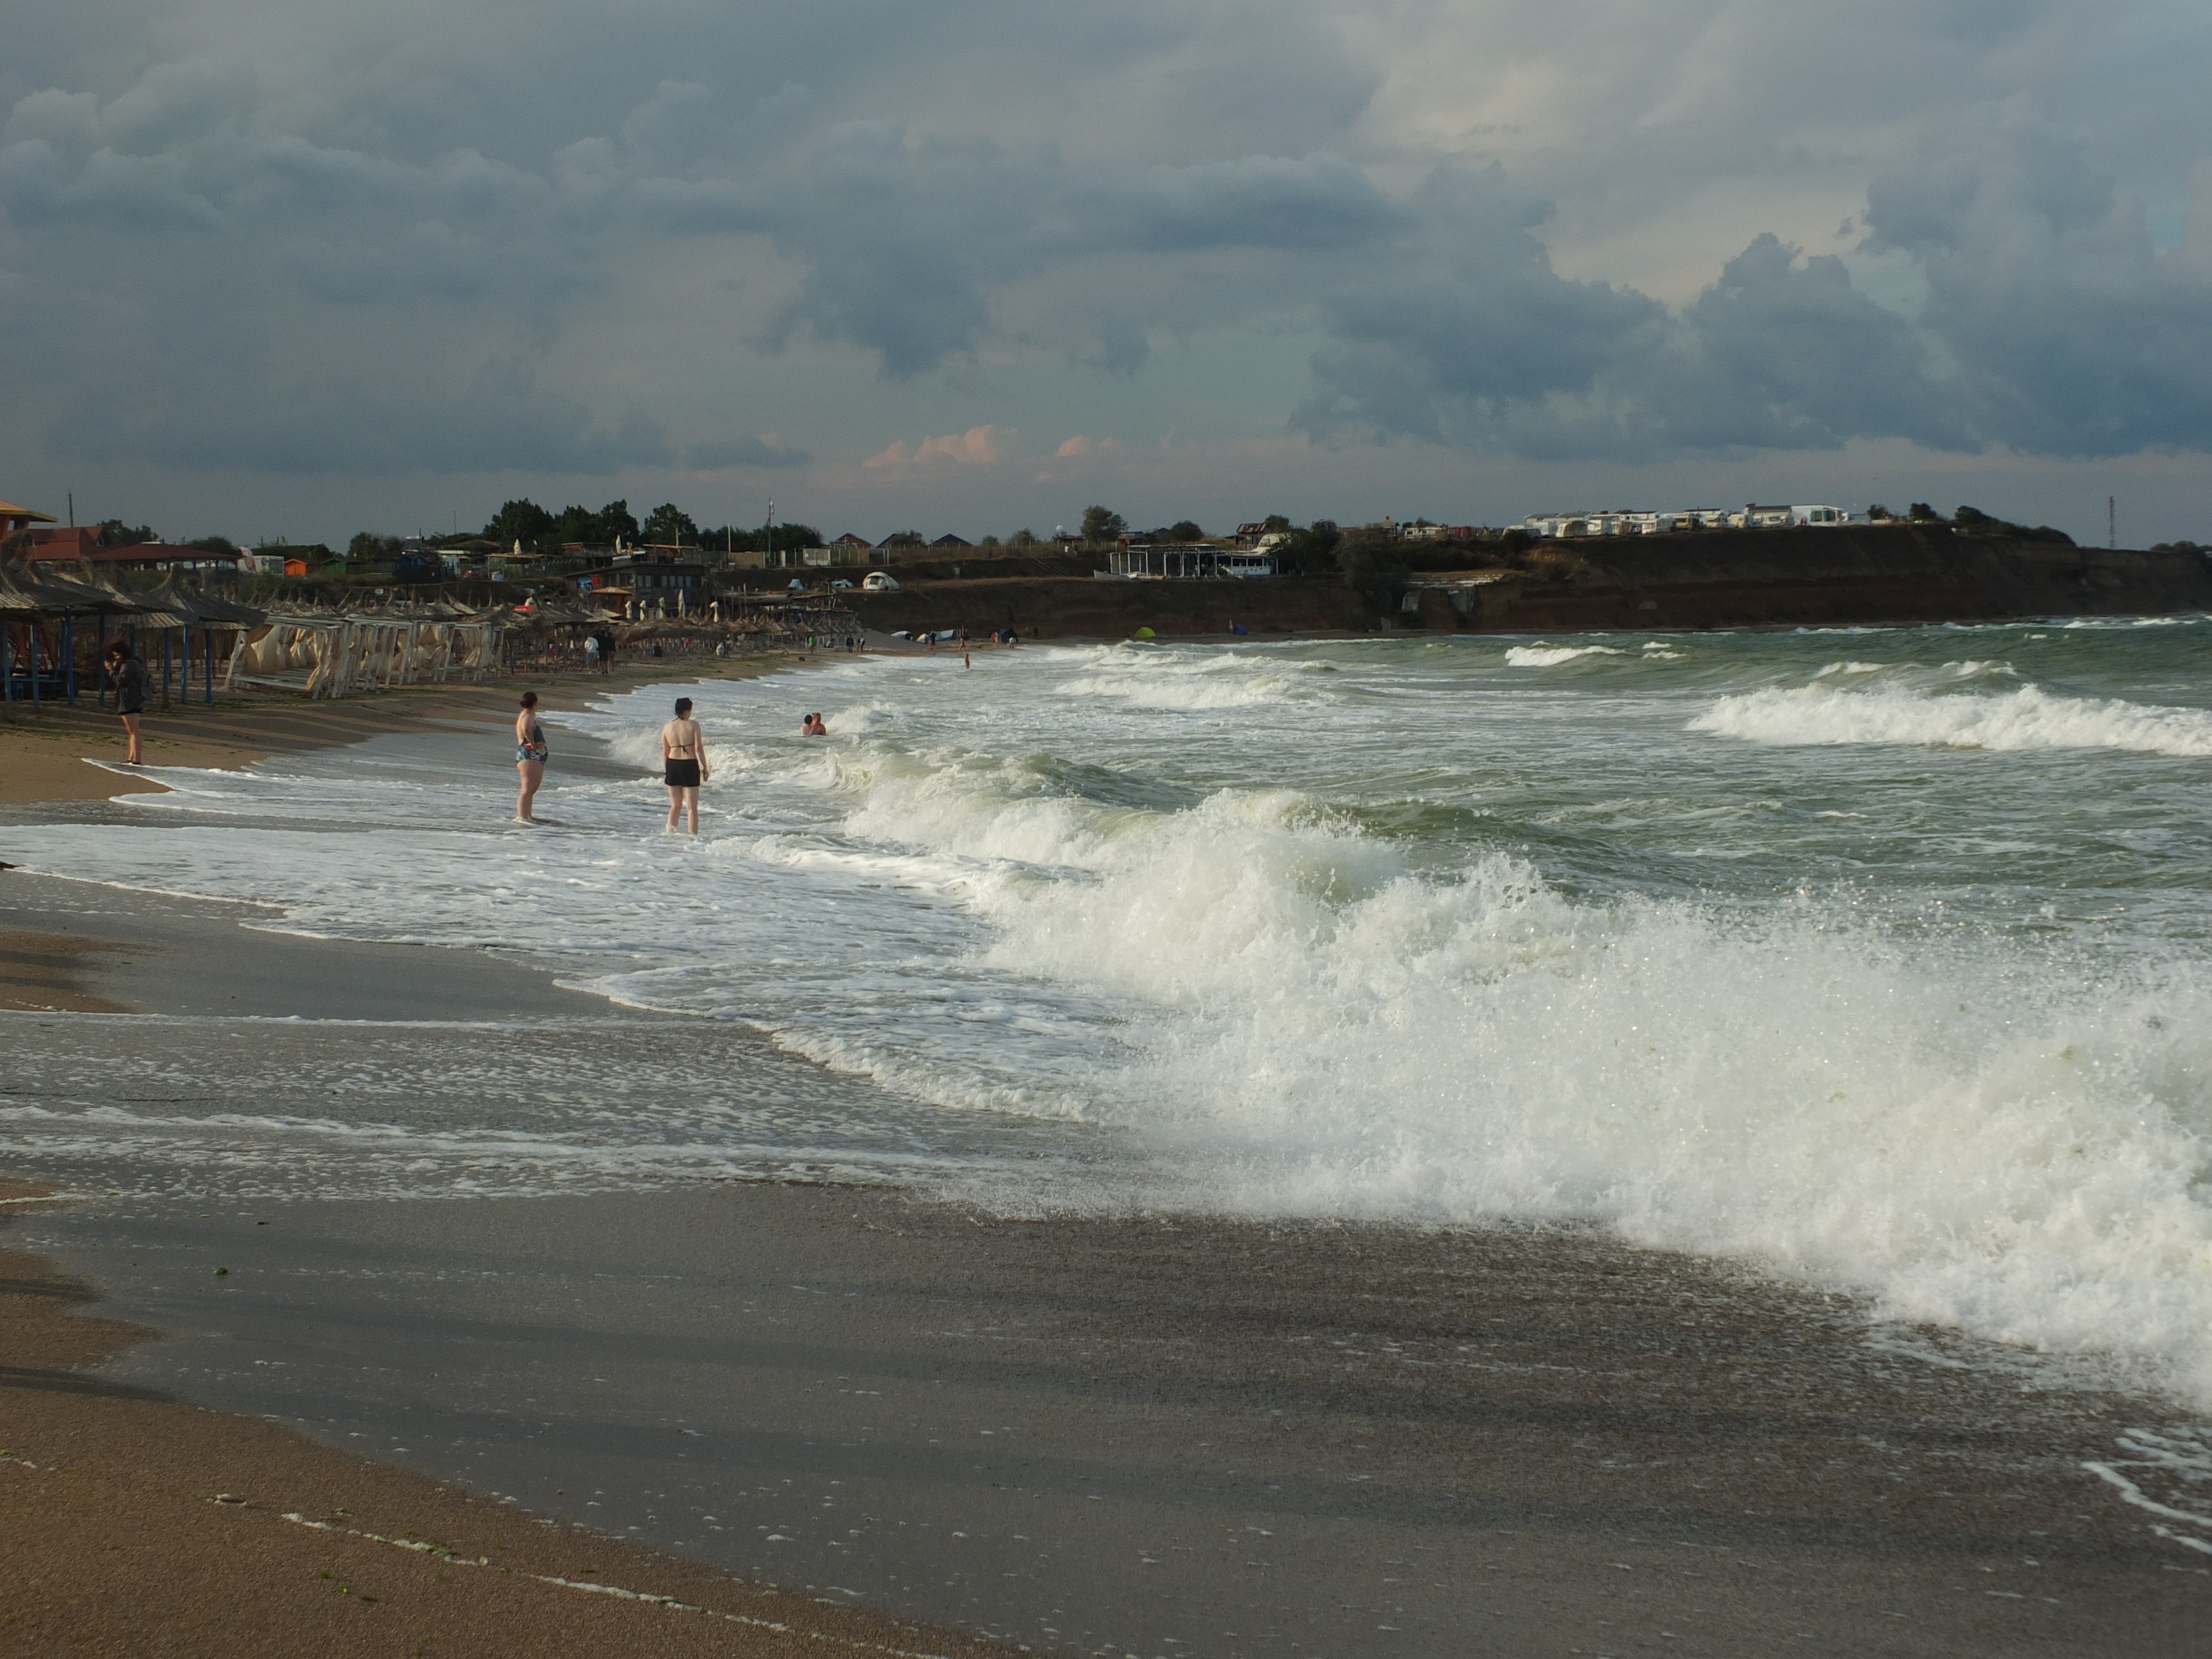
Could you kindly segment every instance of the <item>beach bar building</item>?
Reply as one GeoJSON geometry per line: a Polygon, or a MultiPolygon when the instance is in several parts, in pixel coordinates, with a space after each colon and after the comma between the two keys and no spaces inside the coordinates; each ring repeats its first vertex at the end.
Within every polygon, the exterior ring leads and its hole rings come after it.
{"type": "Polygon", "coordinates": [[[1125,580],[1177,580],[1272,577],[1278,574],[1277,558],[1272,550],[1224,548],[1206,543],[1190,544],[1133,544],[1108,550],[1108,568],[1093,572],[1097,578],[1125,580]]]}

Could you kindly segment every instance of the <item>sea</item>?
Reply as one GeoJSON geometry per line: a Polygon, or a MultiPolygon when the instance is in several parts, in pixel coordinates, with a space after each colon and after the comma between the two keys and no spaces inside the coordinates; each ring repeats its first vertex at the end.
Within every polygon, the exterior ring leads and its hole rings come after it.
{"type": "Polygon", "coordinates": [[[522,1006],[499,1022],[19,1020],[0,1123],[12,1166],[130,1194],[468,1196],[787,1177],[902,1184],[1000,1209],[1577,1225],[1862,1295],[1876,1318],[1944,1328],[2212,1405],[2212,617],[1772,632],[1129,644],[836,658],[752,679],[614,691],[555,721],[544,826],[514,825],[507,739],[478,732],[272,759],[239,771],[157,770],[173,793],[124,797],[86,822],[20,822],[5,831],[12,862],[112,887],[253,902],[255,928],[497,951],[607,1000],[604,1018],[522,1006]],[[656,733],[678,690],[696,698],[714,763],[700,836],[665,834],[656,733]]]}

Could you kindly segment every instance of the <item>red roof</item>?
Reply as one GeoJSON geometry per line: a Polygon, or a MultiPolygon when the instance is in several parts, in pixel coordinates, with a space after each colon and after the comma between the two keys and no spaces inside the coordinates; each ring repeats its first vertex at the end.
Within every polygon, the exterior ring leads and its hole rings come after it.
{"type": "Polygon", "coordinates": [[[100,565],[161,564],[214,562],[236,563],[240,555],[160,543],[146,543],[112,548],[99,544],[97,531],[81,529],[47,533],[26,551],[25,558],[31,562],[81,561],[100,565]]]}

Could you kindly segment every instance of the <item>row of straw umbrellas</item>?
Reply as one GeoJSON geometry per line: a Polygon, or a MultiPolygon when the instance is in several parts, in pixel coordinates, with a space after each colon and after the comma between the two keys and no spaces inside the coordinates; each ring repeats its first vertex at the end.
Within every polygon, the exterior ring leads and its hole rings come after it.
{"type": "MultiPolygon", "coordinates": [[[[265,612],[182,584],[173,574],[155,589],[129,592],[112,583],[84,580],[21,564],[0,563],[0,701],[39,705],[51,696],[74,704],[80,690],[76,659],[84,631],[91,632],[96,664],[111,637],[124,638],[152,670],[158,653],[161,695],[168,696],[173,675],[184,696],[191,696],[196,630],[202,664],[204,696],[213,702],[218,638],[262,624],[265,612]]],[[[96,696],[104,703],[106,691],[94,670],[96,696]]]]}

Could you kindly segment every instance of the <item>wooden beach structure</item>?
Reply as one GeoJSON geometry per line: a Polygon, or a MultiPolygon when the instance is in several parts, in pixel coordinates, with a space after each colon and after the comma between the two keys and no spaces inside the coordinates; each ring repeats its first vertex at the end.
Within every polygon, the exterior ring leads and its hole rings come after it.
{"type": "Polygon", "coordinates": [[[229,662],[225,688],[257,687],[302,692],[312,698],[330,698],[417,684],[480,681],[501,672],[502,635],[514,625],[506,609],[478,612],[448,602],[400,610],[292,611],[271,614],[241,639],[229,662]]]}

